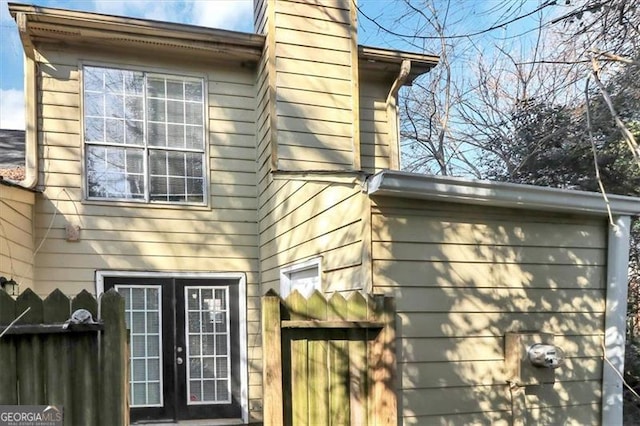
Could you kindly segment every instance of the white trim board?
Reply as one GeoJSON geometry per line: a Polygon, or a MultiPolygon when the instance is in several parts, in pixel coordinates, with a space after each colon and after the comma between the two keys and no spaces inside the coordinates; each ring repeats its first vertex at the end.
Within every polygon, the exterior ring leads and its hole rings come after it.
{"type": "Polygon", "coordinates": [[[247,335],[247,291],[246,274],[233,272],[164,272],[142,271],[110,270],[98,270],[95,272],[96,290],[96,295],[99,297],[104,291],[104,279],[108,277],[157,278],[175,278],[230,279],[237,279],[239,287],[238,290],[238,296],[240,348],[241,394],[241,404],[242,422],[246,424],[249,420],[248,387],[248,358],[247,335]]]}

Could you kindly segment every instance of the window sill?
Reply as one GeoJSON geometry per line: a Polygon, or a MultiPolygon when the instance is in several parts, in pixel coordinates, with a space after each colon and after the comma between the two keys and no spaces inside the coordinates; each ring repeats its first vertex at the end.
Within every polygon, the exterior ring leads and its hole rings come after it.
{"type": "Polygon", "coordinates": [[[211,211],[212,207],[209,205],[187,204],[173,203],[153,203],[117,200],[112,201],[108,200],[84,199],[81,204],[90,205],[114,207],[148,209],[162,209],[200,211],[211,211]]]}

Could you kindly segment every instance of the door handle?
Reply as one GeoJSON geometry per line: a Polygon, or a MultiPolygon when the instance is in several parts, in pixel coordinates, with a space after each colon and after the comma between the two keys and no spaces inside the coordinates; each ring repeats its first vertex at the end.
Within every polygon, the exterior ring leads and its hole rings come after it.
{"type": "Polygon", "coordinates": [[[176,359],[176,363],[179,365],[183,364],[183,359],[181,357],[177,357],[176,359]]]}

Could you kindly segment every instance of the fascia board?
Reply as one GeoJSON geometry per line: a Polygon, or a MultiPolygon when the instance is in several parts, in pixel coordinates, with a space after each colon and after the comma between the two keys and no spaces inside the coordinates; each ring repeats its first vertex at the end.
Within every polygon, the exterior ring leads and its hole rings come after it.
{"type": "Polygon", "coordinates": [[[179,41],[184,47],[202,48],[206,43],[219,48],[226,45],[226,51],[235,49],[241,52],[241,56],[256,59],[260,58],[265,39],[264,35],[208,28],[191,25],[130,18],[109,15],[52,8],[40,7],[14,3],[9,3],[9,10],[14,19],[22,12],[27,18],[27,31],[30,25],[47,27],[53,25],[60,33],[59,37],[64,38],[64,31],[68,31],[70,35],[82,36],[86,33],[90,33],[93,37],[99,38],[101,33],[105,39],[120,39],[124,41],[138,37],[147,40],[151,38],[157,39],[158,44],[163,44],[163,40],[170,39],[175,46],[179,41]]]}
{"type": "MultiPolygon", "coordinates": [[[[608,210],[603,195],[596,193],[509,183],[484,181],[449,177],[430,176],[412,173],[391,171],[381,171],[368,180],[367,193],[371,196],[386,196],[430,200],[468,204],[494,206],[521,209],[585,214],[607,216],[608,210]]],[[[607,194],[611,214],[632,216],[640,214],[640,198],[607,194]]]]}

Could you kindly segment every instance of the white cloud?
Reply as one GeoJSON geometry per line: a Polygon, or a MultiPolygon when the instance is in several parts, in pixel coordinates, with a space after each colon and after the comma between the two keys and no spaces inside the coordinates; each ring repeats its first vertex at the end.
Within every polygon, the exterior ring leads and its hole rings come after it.
{"type": "Polygon", "coordinates": [[[253,5],[251,0],[217,0],[213,1],[193,1],[193,24],[210,27],[230,29],[244,31],[252,31],[253,27],[253,5]]]}
{"type": "Polygon", "coordinates": [[[8,89],[0,89],[0,128],[5,129],[10,129],[25,130],[25,115],[24,94],[22,90],[8,89]]]}
{"type": "Polygon", "coordinates": [[[93,0],[93,10],[100,13],[165,21],[177,22],[196,25],[242,31],[253,31],[252,16],[253,11],[252,0],[178,0],[174,1],[142,0],[93,0]]]}

